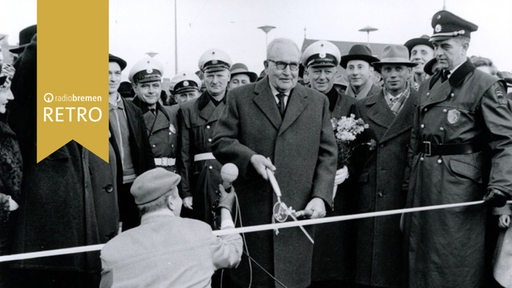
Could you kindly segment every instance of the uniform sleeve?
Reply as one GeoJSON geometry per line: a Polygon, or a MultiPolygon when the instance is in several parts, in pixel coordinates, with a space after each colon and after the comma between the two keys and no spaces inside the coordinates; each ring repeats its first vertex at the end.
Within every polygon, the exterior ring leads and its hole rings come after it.
{"type": "Polygon", "coordinates": [[[184,111],[180,108],[177,115],[178,129],[178,149],[177,158],[177,170],[181,177],[180,186],[180,195],[182,198],[192,196],[192,193],[190,185],[190,176],[191,178],[193,160],[191,155],[190,130],[187,124],[185,117],[184,111]]]}
{"type": "Polygon", "coordinates": [[[213,262],[215,269],[229,268],[233,268],[237,266],[241,260],[243,242],[241,236],[238,234],[233,234],[229,235],[225,235],[217,237],[214,237],[210,243],[210,248],[212,255],[213,262]]]}
{"type": "Polygon", "coordinates": [[[485,124],[489,133],[488,141],[492,156],[491,161],[491,168],[489,178],[488,189],[496,189],[512,197],[512,105],[512,100],[507,99],[505,88],[497,81],[485,92],[480,105],[485,124]]]}

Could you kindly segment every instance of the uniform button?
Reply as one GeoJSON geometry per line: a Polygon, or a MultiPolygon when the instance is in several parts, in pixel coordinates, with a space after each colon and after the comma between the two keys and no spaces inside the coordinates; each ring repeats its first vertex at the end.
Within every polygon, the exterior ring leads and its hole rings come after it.
{"type": "Polygon", "coordinates": [[[441,164],[442,163],[442,159],[438,159],[437,162],[439,164],[441,164]]]}
{"type": "Polygon", "coordinates": [[[385,146],[385,144],[381,144],[379,145],[381,148],[385,146]]]}
{"type": "Polygon", "coordinates": [[[382,198],[383,197],[383,193],[382,192],[378,192],[378,197],[382,198]]]}
{"type": "Polygon", "coordinates": [[[430,92],[427,92],[426,95],[429,96],[430,94],[430,92]]]}
{"type": "Polygon", "coordinates": [[[428,111],[428,108],[424,108],[423,111],[426,112],[428,111]]]}
{"type": "Polygon", "coordinates": [[[214,168],[211,166],[209,166],[208,169],[210,169],[210,170],[214,168]]]}
{"type": "Polygon", "coordinates": [[[206,128],[209,129],[210,129],[210,125],[207,125],[206,128]]]}
{"type": "Polygon", "coordinates": [[[445,113],[447,113],[447,109],[445,109],[441,110],[445,113]]]}
{"type": "Polygon", "coordinates": [[[104,187],[104,188],[107,193],[112,193],[114,190],[113,185],[109,184],[104,187]]]}
{"type": "Polygon", "coordinates": [[[420,157],[419,161],[420,159],[420,161],[424,161],[424,157],[420,157]]]}
{"type": "Polygon", "coordinates": [[[208,138],[208,142],[212,142],[212,139],[210,138],[208,138]]]}
{"type": "Polygon", "coordinates": [[[153,148],[157,146],[155,145],[154,143],[152,146],[153,148]]]}
{"type": "Polygon", "coordinates": [[[440,131],[444,131],[445,130],[444,127],[440,127],[440,129],[439,127],[440,131]]]}
{"type": "Polygon", "coordinates": [[[450,96],[453,97],[455,96],[454,93],[451,93],[450,96]]]}
{"type": "Polygon", "coordinates": [[[420,128],[424,128],[425,126],[426,125],[422,124],[421,123],[420,128]]]}

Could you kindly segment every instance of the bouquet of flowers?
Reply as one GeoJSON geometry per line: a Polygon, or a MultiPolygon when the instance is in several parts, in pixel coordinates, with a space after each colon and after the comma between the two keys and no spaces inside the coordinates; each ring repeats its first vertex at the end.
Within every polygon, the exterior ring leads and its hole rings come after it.
{"type": "Polygon", "coordinates": [[[373,150],[376,144],[375,140],[373,139],[365,143],[355,144],[354,140],[366,129],[370,126],[360,118],[356,119],[354,114],[350,114],[350,117],[343,116],[339,119],[333,118],[331,120],[338,148],[338,168],[340,168],[347,165],[352,154],[355,148],[360,145],[369,145],[371,151],[373,150]]]}

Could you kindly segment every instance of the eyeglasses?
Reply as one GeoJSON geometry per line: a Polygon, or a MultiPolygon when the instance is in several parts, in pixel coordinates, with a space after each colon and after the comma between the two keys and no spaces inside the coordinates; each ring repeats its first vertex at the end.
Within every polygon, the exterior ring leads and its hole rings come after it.
{"type": "Polygon", "coordinates": [[[273,62],[278,70],[285,70],[288,66],[291,71],[297,71],[299,68],[299,63],[295,62],[291,62],[289,63],[281,61],[276,61],[269,59],[266,61],[273,62]]]}

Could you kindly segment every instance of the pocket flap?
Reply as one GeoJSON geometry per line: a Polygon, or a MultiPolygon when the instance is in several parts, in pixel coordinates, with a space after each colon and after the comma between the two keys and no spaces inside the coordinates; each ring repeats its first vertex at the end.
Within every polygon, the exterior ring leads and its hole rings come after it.
{"type": "Polygon", "coordinates": [[[455,173],[466,178],[468,178],[478,183],[482,183],[482,177],[480,169],[468,163],[467,163],[453,159],[452,159],[448,162],[450,163],[450,167],[454,173],[455,173]]]}

